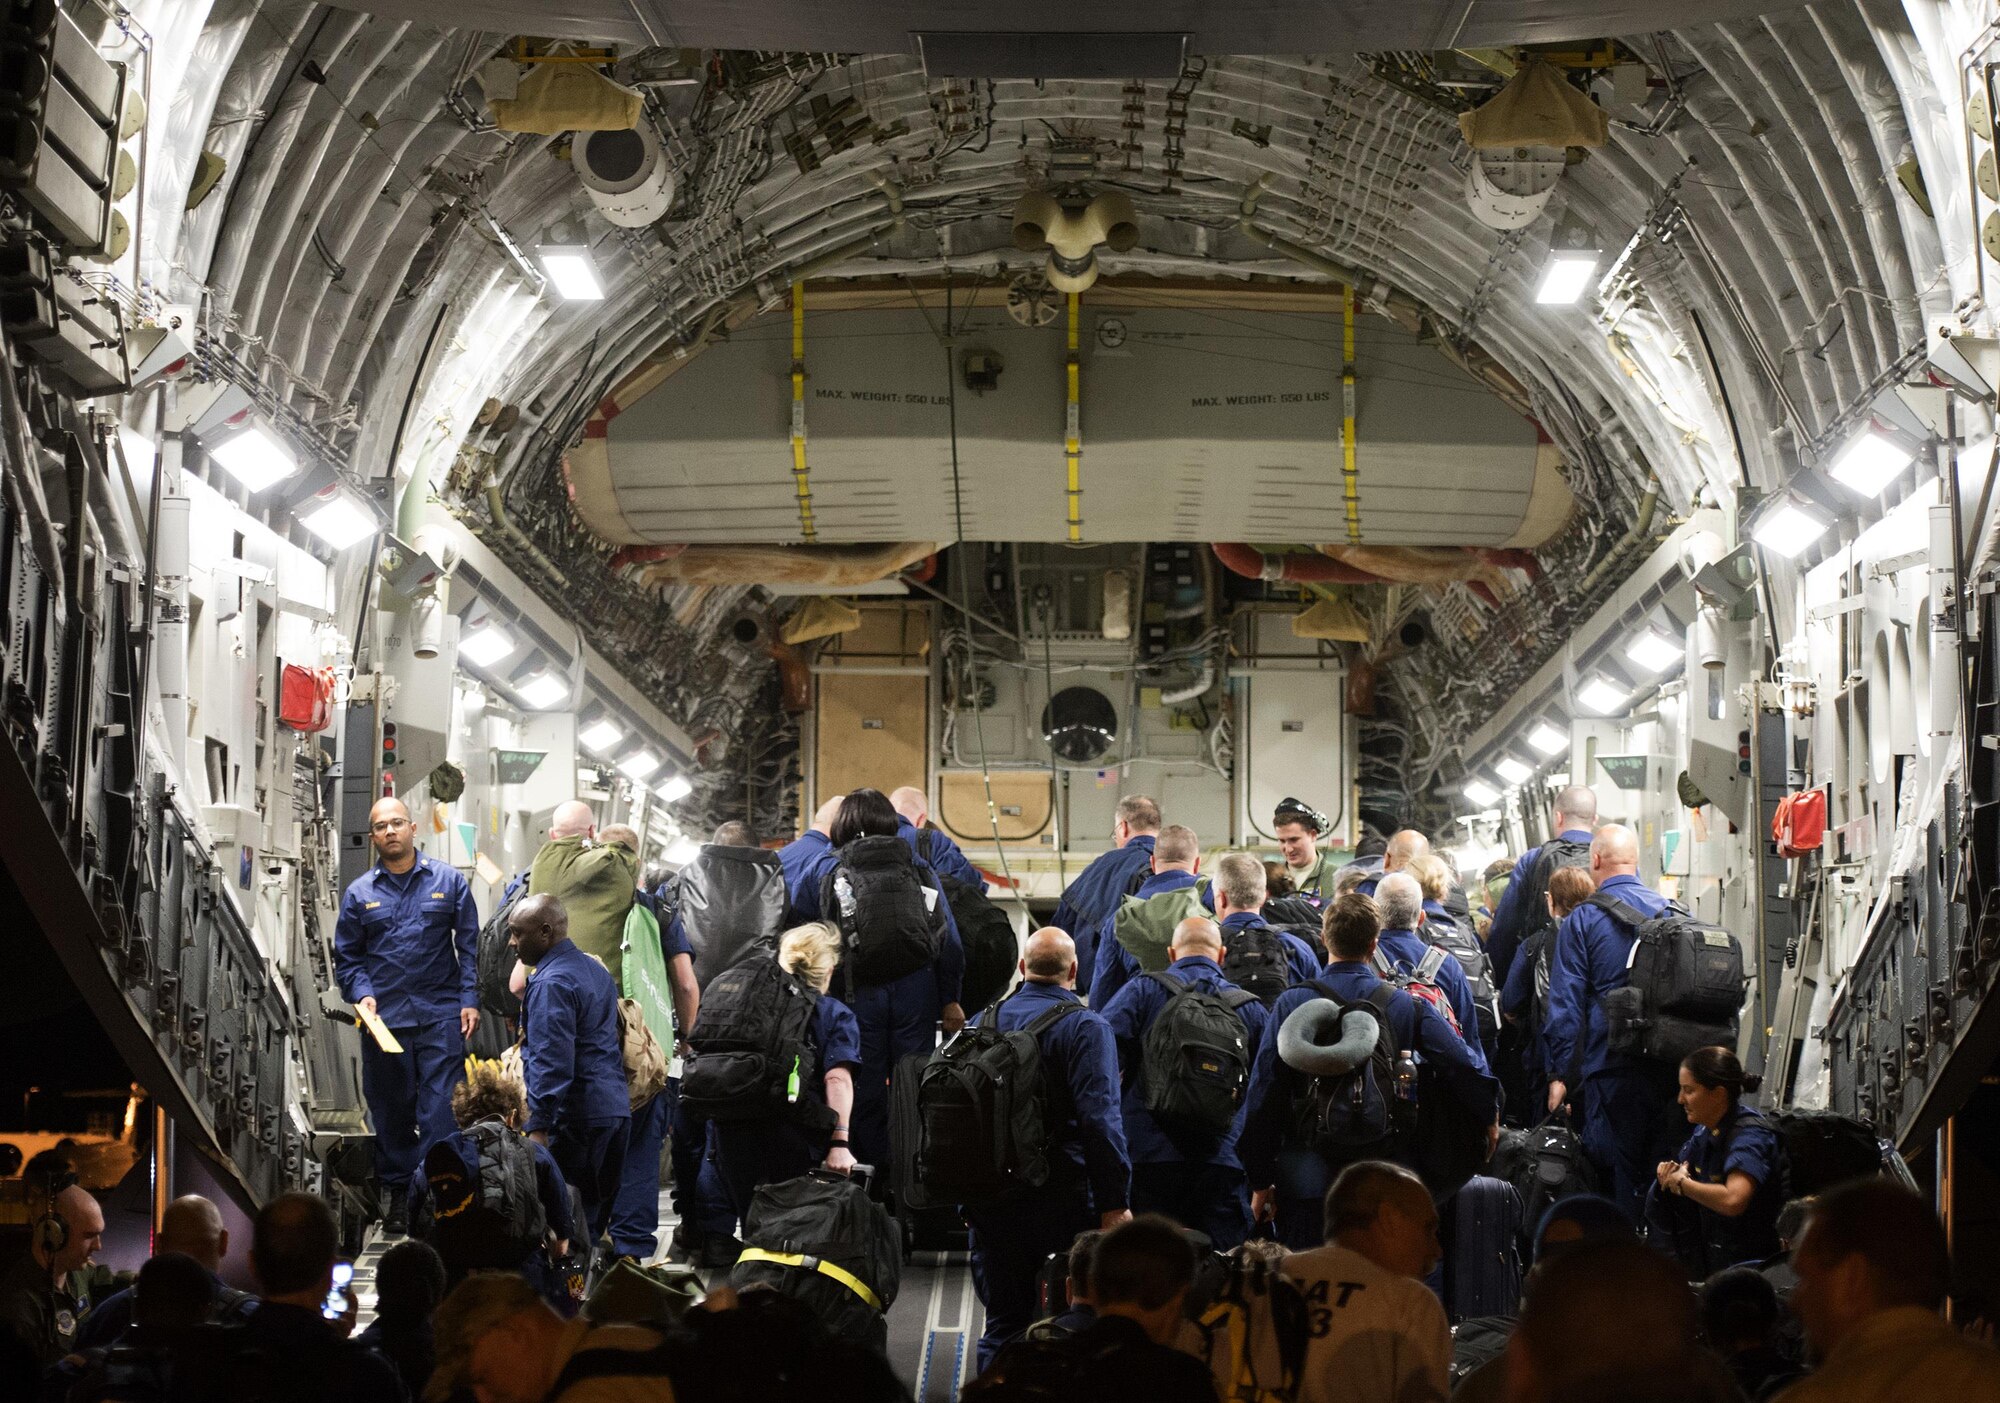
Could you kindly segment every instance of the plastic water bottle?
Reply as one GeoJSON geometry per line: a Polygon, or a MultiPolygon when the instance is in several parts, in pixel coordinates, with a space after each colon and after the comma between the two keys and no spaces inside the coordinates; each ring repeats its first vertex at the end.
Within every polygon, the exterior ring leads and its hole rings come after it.
{"type": "Polygon", "coordinates": [[[1398,1051],[1395,1062],[1395,1086],[1398,1099],[1409,1102],[1417,1101],[1417,1066],[1413,1054],[1406,1050],[1398,1051]]]}

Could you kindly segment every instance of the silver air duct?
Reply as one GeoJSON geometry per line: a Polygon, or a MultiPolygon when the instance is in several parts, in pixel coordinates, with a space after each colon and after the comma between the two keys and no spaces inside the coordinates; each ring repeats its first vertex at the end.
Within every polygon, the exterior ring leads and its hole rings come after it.
{"type": "Polygon", "coordinates": [[[643,228],[663,218],[671,205],[675,188],[673,173],[649,124],[627,129],[577,132],[572,144],[572,163],[578,178],[600,213],[613,225],[626,228],[643,228]]]}

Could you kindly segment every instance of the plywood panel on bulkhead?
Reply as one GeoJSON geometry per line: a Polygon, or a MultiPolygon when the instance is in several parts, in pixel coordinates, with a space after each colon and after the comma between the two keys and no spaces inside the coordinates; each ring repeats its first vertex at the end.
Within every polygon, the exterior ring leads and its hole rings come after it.
{"type": "MultiPolygon", "coordinates": [[[[991,777],[993,803],[998,811],[997,824],[1001,842],[1031,841],[1047,829],[1051,815],[1051,786],[1046,770],[1027,771],[995,771],[991,777]]],[[[939,776],[939,802],[935,818],[938,825],[961,842],[992,843],[995,825],[987,814],[985,782],[978,771],[948,771],[939,776]]]]}
{"type": "Polygon", "coordinates": [[[836,670],[819,674],[816,779],[816,792],[821,800],[865,786],[888,792],[902,785],[923,786],[926,778],[927,676],[846,674],[836,670]]]}

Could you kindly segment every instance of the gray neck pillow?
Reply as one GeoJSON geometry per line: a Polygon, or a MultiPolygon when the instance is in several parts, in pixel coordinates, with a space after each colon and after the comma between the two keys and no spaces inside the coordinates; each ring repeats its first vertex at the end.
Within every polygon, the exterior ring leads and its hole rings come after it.
{"type": "Polygon", "coordinates": [[[1358,1009],[1343,1010],[1329,999],[1314,999],[1298,1007],[1286,1018],[1279,1031],[1278,1052],[1284,1064],[1304,1074],[1315,1076],[1342,1076],[1364,1063],[1375,1052],[1379,1037],[1378,1020],[1369,1012],[1358,1009]]]}

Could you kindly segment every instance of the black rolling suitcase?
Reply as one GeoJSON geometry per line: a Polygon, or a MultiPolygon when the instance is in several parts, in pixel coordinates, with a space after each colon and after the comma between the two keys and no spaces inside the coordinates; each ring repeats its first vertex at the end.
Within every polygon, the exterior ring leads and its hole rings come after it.
{"type": "Polygon", "coordinates": [[[1518,1244],[1523,1214],[1520,1196],[1511,1184],[1499,1179],[1480,1176],[1469,1179],[1451,1199],[1445,1265],[1445,1298],[1452,1320],[1511,1314],[1517,1309],[1523,1280],[1518,1244]]]}
{"type": "Polygon", "coordinates": [[[918,1100],[922,1072],[930,1054],[911,1053],[898,1061],[891,1084],[890,1103],[891,1163],[887,1177],[896,1216],[902,1227],[905,1252],[964,1250],[969,1237],[955,1205],[931,1203],[917,1182],[916,1159],[921,1143],[922,1128],[918,1100]]]}

